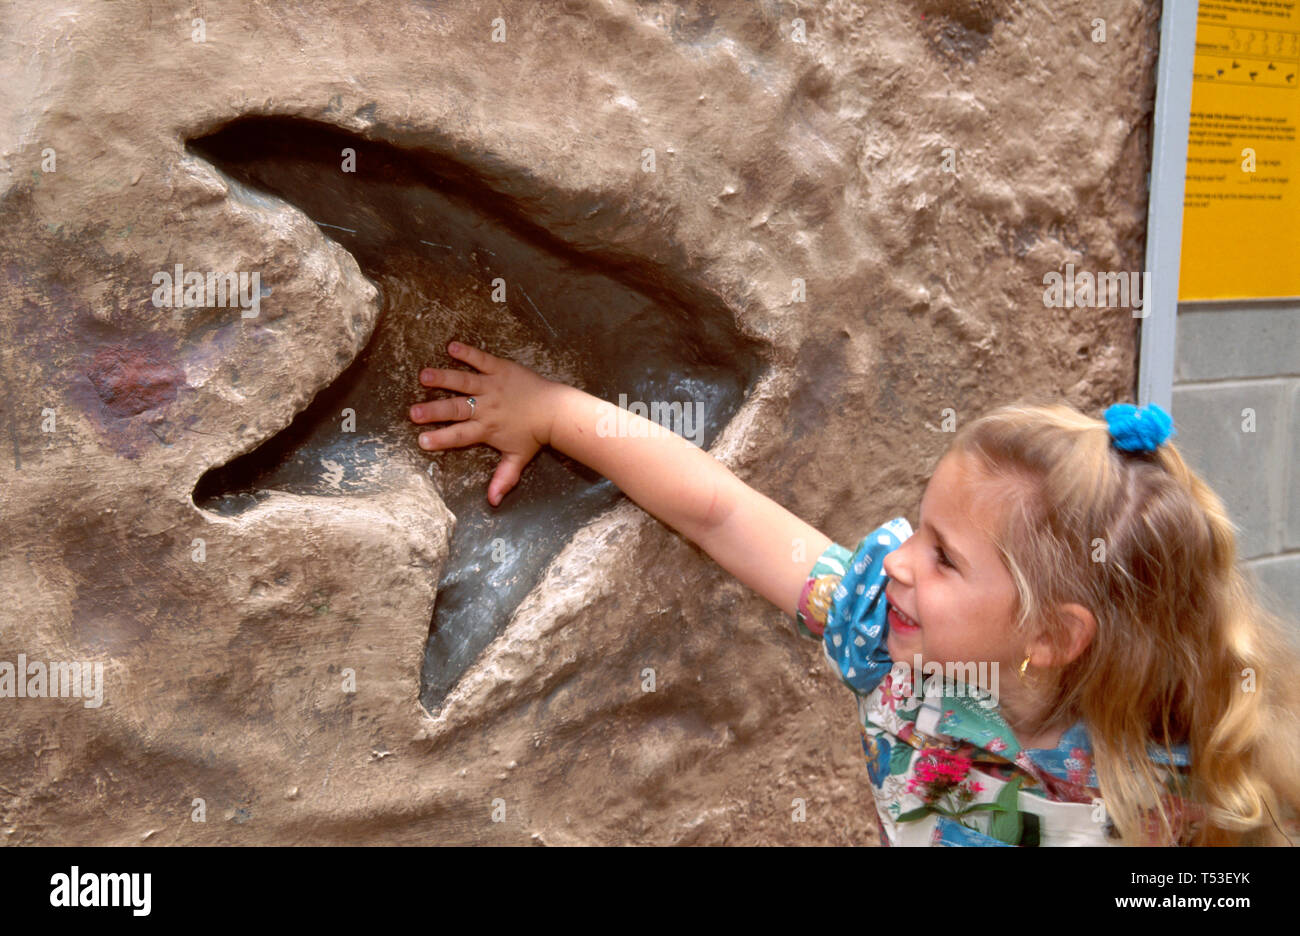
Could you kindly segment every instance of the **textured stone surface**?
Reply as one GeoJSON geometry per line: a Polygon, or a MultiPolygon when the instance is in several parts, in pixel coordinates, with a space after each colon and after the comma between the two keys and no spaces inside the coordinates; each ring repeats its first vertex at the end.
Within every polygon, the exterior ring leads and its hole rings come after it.
{"type": "Polygon", "coordinates": [[[1135,2],[712,3],[418,4],[205,5],[205,42],[192,41],[191,6],[20,3],[0,22],[0,316],[5,434],[0,476],[0,658],[104,662],[104,705],[54,698],[0,699],[0,832],[9,843],[398,842],[874,842],[874,821],[850,695],[782,613],[720,571],[701,551],[568,460],[543,454],[499,512],[482,507],[495,453],[483,448],[425,455],[405,419],[420,365],[448,366],[447,340],[472,342],[601,395],[708,401],[710,450],[750,483],[847,545],[884,519],[913,509],[948,436],[938,430],[946,407],[964,419],[1016,395],[1056,395],[1093,412],[1131,392],[1137,324],[1127,311],[1044,309],[1041,278],[1050,269],[1141,269],[1157,9],[1135,2]],[[261,309],[154,307],[152,277],[181,263],[187,271],[259,271],[261,309]],[[439,582],[462,608],[484,595],[491,642],[435,681],[439,582]],[[494,268],[512,285],[508,305],[487,300],[494,268]],[[478,554],[496,539],[520,562],[502,567],[478,554]],[[357,173],[331,175],[343,144],[357,150],[357,173]],[[510,243],[496,268],[476,248],[510,243]],[[1107,43],[1089,40],[1094,17],[1108,21],[1107,43]],[[790,822],[795,797],[806,800],[807,822],[790,822]],[[644,668],[655,668],[657,692],[641,692],[644,668]],[[794,16],[804,19],[807,43],[791,41],[794,16]],[[498,13],[507,41],[490,41],[498,13]]]}

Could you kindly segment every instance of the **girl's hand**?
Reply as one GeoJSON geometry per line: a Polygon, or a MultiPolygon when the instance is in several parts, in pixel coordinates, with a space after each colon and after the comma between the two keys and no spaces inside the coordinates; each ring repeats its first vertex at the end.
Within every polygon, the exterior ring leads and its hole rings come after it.
{"type": "Polygon", "coordinates": [[[447,348],[450,355],[469,364],[482,373],[458,370],[426,368],[419,373],[421,385],[455,390],[464,396],[418,403],[410,409],[410,419],[417,424],[456,421],[453,425],[419,434],[419,446],[430,451],[487,443],[504,455],[488,486],[488,501],[495,507],[518,482],[523,468],[549,439],[553,412],[550,404],[552,391],[562,385],[541,377],[526,367],[475,348],[451,342],[447,348]],[[472,411],[466,400],[471,397],[476,401],[472,411]]]}

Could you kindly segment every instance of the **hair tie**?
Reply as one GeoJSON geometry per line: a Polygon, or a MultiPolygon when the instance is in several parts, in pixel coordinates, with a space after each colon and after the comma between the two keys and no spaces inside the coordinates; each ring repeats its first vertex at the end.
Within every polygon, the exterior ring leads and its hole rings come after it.
{"type": "Polygon", "coordinates": [[[1171,416],[1155,403],[1139,407],[1122,403],[1109,406],[1104,415],[1109,427],[1112,444],[1118,449],[1125,452],[1145,452],[1154,450],[1170,436],[1176,434],[1171,416]]]}

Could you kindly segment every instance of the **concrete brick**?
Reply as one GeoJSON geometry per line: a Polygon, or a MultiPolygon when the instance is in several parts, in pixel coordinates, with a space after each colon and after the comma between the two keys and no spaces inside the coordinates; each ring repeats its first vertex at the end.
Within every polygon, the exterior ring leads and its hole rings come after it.
{"type": "Polygon", "coordinates": [[[1174,387],[1172,402],[1176,444],[1192,466],[1222,498],[1239,530],[1239,555],[1243,558],[1259,557],[1279,552],[1284,505],[1282,493],[1283,461],[1293,449],[1287,437],[1286,403],[1291,381],[1262,381],[1174,387]],[[1255,432],[1242,431],[1243,410],[1255,410],[1255,432]]]}
{"type": "Polygon", "coordinates": [[[1192,381],[1292,375],[1300,374],[1300,302],[1287,304],[1235,307],[1217,305],[1204,309],[1184,307],[1178,316],[1176,335],[1175,381],[1192,381]]]}
{"type": "Polygon", "coordinates": [[[1270,609],[1290,622],[1293,642],[1300,648],[1300,553],[1291,553],[1246,563],[1245,568],[1253,575],[1263,601],[1270,609]]]}

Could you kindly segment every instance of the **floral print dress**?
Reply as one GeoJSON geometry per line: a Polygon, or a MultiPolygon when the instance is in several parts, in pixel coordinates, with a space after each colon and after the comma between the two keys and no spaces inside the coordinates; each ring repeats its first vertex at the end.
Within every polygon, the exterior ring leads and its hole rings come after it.
{"type": "MultiPolygon", "coordinates": [[[[1116,845],[1097,784],[1088,733],[1082,720],[1066,731],[1055,749],[1022,749],[989,693],[921,673],[915,680],[910,665],[892,662],[885,646],[888,627],[883,558],[913,534],[907,519],[898,517],[869,533],[853,551],[834,543],[817,559],[803,590],[795,618],[800,634],[822,640],[826,659],[856,696],[862,746],[879,817],[881,845],[992,846],[1116,845]]],[[[1168,791],[1165,807],[1175,819],[1178,845],[1195,832],[1199,818],[1179,794],[1186,789],[1187,747],[1172,747],[1172,758],[1163,750],[1151,749],[1152,759],[1164,773],[1168,791]]]]}

